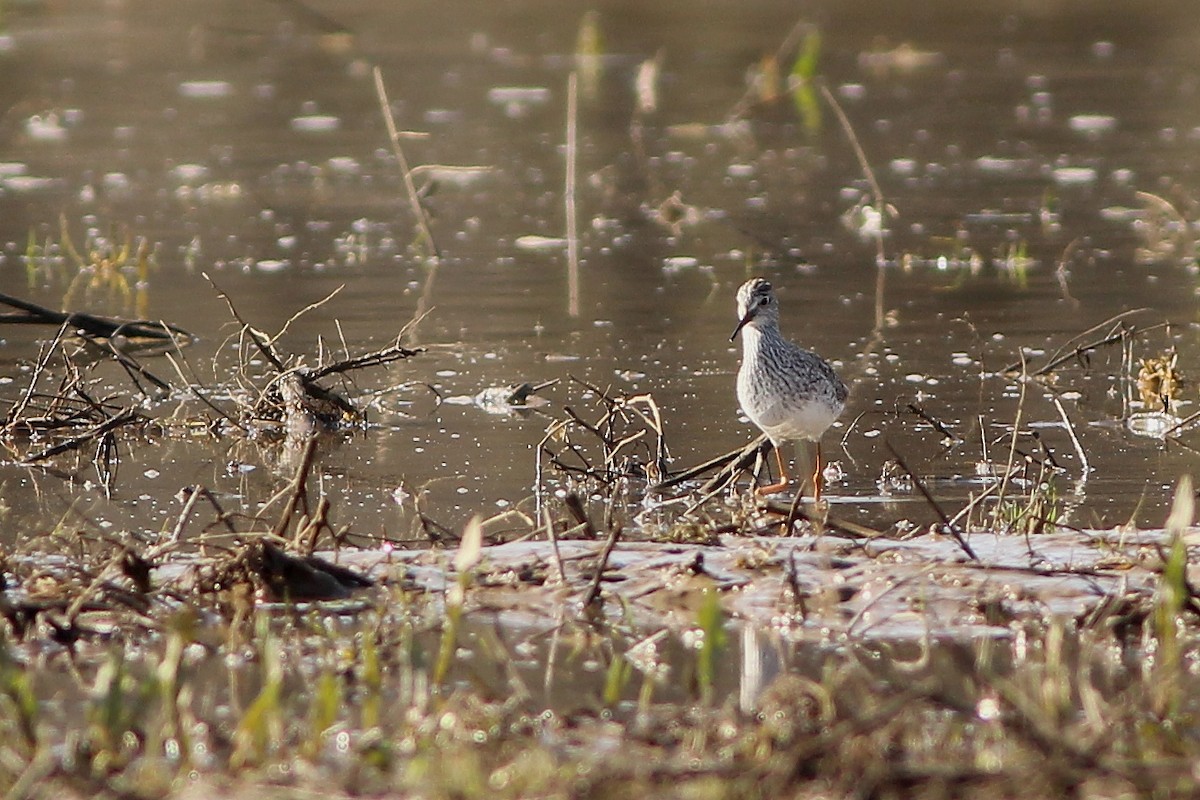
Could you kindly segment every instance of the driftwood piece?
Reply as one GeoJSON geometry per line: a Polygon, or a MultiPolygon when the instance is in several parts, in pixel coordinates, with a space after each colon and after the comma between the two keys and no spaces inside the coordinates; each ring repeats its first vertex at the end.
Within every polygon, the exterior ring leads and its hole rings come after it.
{"type": "Polygon", "coordinates": [[[193,335],[179,327],[165,322],[142,320],[126,320],[95,315],[84,312],[56,311],[10,295],[0,294],[0,303],[19,310],[18,312],[0,313],[0,324],[33,324],[37,325],[70,326],[90,336],[109,339],[119,335],[128,338],[140,338],[156,340],[174,340],[178,335],[192,341],[193,335]]]}

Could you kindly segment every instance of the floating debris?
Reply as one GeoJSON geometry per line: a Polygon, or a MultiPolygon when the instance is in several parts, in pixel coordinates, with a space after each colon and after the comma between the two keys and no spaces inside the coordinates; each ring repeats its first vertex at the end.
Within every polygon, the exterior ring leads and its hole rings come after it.
{"type": "Polygon", "coordinates": [[[885,77],[891,72],[908,73],[937,66],[943,63],[944,57],[941,52],[920,50],[908,43],[903,43],[890,50],[865,51],[858,55],[858,64],[861,69],[878,77],[885,77]]]}
{"type": "Polygon", "coordinates": [[[1101,219],[1110,222],[1117,222],[1126,223],[1135,221],[1146,217],[1147,213],[1144,209],[1125,207],[1127,206],[1110,206],[1099,209],[1099,215],[1101,219]]]}
{"type": "Polygon", "coordinates": [[[1007,175],[1026,172],[1031,162],[1027,160],[993,156],[981,156],[974,161],[975,168],[982,172],[1007,175]]]}
{"type": "Polygon", "coordinates": [[[1098,174],[1096,169],[1089,167],[1062,167],[1053,170],[1051,174],[1055,182],[1062,186],[1079,186],[1092,184],[1096,182],[1098,174]]]}
{"type": "Polygon", "coordinates": [[[1126,425],[1129,431],[1136,435],[1150,438],[1161,439],[1165,438],[1169,432],[1179,426],[1181,419],[1170,413],[1158,411],[1131,414],[1127,420],[1126,425]]]}
{"type": "Polygon", "coordinates": [[[1068,127],[1073,131],[1093,135],[1097,135],[1109,132],[1115,129],[1117,125],[1117,119],[1111,115],[1093,114],[1079,114],[1071,117],[1068,121],[1068,127]]]}
{"type": "Polygon", "coordinates": [[[516,102],[530,104],[544,104],[550,99],[550,90],[545,87],[525,87],[509,86],[507,87],[495,87],[489,90],[487,94],[488,101],[495,105],[504,105],[516,102]]]}
{"type": "Polygon", "coordinates": [[[170,170],[169,174],[172,178],[181,183],[198,183],[207,179],[211,171],[204,165],[189,163],[184,163],[177,165],[170,170]]]}
{"type": "Polygon", "coordinates": [[[260,259],[255,262],[254,266],[257,271],[265,273],[271,273],[284,271],[291,266],[291,261],[284,259],[260,259]]]}
{"type": "Polygon", "coordinates": [[[885,229],[884,225],[883,216],[873,205],[863,203],[855,206],[842,215],[842,221],[844,225],[862,239],[867,240],[878,238],[885,229]]]}
{"type": "Polygon", "coordinates": [[[57,187],[63,185],[63,181],[56,178],[22,175],[17,175],[3,178],[0,183],[6,189],[18,193],[36,192],[57,187]]]}
{"type": "Polygon", "coordinates": [[[556,379],[536,384],[526,382],[504,386],[486,388],[474,396],[454,396],[445,398],[443,402],[453,405],[473,405],[491,414],[509,415],[533,409],[544,408],[550,404],[549,400],[536,395],[537,392],[554,385],[560,382],[556,379]]]}
{"type": "Polygon", "coordinates": [[[658,84],[660,72],[660,57],[643,61],[639,67],[635,79],[635,95],[637,99],[638,113],[645,115],[654,113],[658,107],[658,84]]]}
{"type": "Polygon", "coordinates": [[[61,142],[67,139],[67,130],[62,124],[57,114],[49,114],[45,116],[35,115],[25,121],[25,133],[32,140],[44,142],[61,142]]]}
{"type": "Polygon", "coordinates": [[[296,131],[313,133],[328,132],[339,129],[341,125],[341,118],[331,115],[312,114],[293,118],[290,124],[292,129],[296,131]]]}
{"type": "Polygon", "coordinates": [[[476,183],[493,172],[493,167],[487,166],[420,165],[413,167],[412,172],[413,177],[423,177],[432,184],[466,187],[476,183]]]}
{"type": "Polygon", "coordinates": [[[1137,385],[1144,408],[1168,411],[1174,406],[1174,402],[1185,380],[1177,369],[1178,353],[1173,351],[1159,357],[1140,359],[1140,367],[1137,377],[1137,385]]]}
{"type": "Polygon", "coordinates": [[[648,218],[670,230],[673,235],[678,236],[682,233],[683,228],[697,224],[704,217],[700,209],[683,201],[681,192],[676,190],[655,208],[643,207],[643,211],[648,218]]]}
{"type": "Polygon", "coordinates": [[[685,269],[694,268],[698,266],[700,262],[696,257],[686,256],[674,256],[663,259],[663,270],[667,272],[677,272],[685,269]]]}
{"type": "Polygon", "coordinates": [[[495,87],[489,90],[487,96],[488,102],[494,105],[503,107],[507,116],[511,118],[518,118],[523,116],[534,106],[544,105],[551,98],[550,90],[545,87],[511,87],[495,87]]]}
{"type": "Polygon", "coordinates": [[[516,248],[522,250],[544,250],[559,249],[566,246],[567,240],[562,237],[550,237],[539,235],[525,235],[517,238],[514,243],[516,248]]]}
{"type": "Polygon", "coordinates": [[[233,94],[233,86],[229,81],[213,80],[202,81],[186,81],[179,84],[178,90],[180,95],[188,98],[207,99],[227,97],[233,94]]]}

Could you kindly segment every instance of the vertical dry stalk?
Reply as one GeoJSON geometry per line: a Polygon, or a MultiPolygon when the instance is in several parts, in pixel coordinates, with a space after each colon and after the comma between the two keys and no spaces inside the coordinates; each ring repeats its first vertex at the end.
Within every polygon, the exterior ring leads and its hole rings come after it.
{"type": "Polygon", "coordinates": [[[1013,424],[1013,428],[1005,471],[1001,484],[996,503],[997,510],[1003,504],[1013,471],[1013,466],[1015,461],[1018,435],[1024,409],[1028,379],[1028,371],[1024,351],[1019,349],[1021,369],[1018,379],[1020,383],[1020,390],[1018,403],[1013,424]]]}
{"type": "Polygon", "coordinates": [[[416,218],[419,230],[430,251],[431,256],[435,261],[440,259],[440,252],[430,230],[427,217],[414,184],[408,162],[400,146],[400,136],[391,111],[380,68],[376,66],[373,71],[376,92],[394,155],[400,167],[412,210],[416,218]]]}
{"type": "Polygon", "coordinates": [[[580,313],[576,194],[577,147],[577,86],[578,80],[576,72],[572,70],[568,79],[568,98],[566,144],[565,204],[568,271],[568,312],[571,317],[578,317],[580,313]]]}
{"type": "Polygon", "coordinates": [[[1091,469],[1086,453],[1066,412],[1059,398],[1055,394],[1052,398],[1054,404],[1061,417],[1073,444],[1080,462],[1081,470],[1081,479],[1086,481],[1088,473],[1090,473],[1091,469]]]}
{"type": "Polygon", "coordinates": [[[615,526],[611,531],[600,557],[593,579],[583,603],[585,610],[593,613],[599,611],[602,605],[601,582],[612,552],[620,537],[622,530],[621,526],[615,526]]]}
{"type": "Polygon", "coordinates": [[[548,510],[543,510],[543,521],[551,541],[557,569],[562,586],[567,586],[567,578],[560,550],[556,529],[552,518],[548,510]]]}
{"type": "Polygon", "coordinates": [[[871,189],[874,207],[880,215],[880,228],[876,235],[876,264],[877,270],[875,300],[875,315],[874,324],[877,331],[882,329],[884,318],[884,294],[886,279],[886,258],[883,242],[882,221],[887,208],[883,194],[859,140],[842,108],[823,80],[818,84],[822,94],[833,110],[853,150],[862,171],[871,189]]]}

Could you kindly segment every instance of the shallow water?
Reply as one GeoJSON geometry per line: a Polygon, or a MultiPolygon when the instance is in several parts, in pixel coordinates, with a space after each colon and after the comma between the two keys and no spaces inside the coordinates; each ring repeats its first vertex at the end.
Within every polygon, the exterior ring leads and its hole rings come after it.
{"type": "MultiPolygon", "coordinates": [[[[823,36],[819,71],[842,103],[887,199],[900,214],[887,227],[883,330],[875,336],[875,245],[841,221],[868,190],[852,151],[827,105],[811,134],[787,100],[754,110],[733,136],[723,124],[744,93],[746,69],[774,51],[796,19],[793,4],[766,2],[726,11],[679,3],[599,8],[600,54],[581,74],[579,123],[580,313],[570,314],[564,248],[521,237],[562,237],[566,81],[585,7],[529,2],[476,8],[360,2],[320,19],[291,4],[101,2],[13,9],[0,43],[0,291],[61,306],[69,281],[44,272],[29,279],[23,257],[30,240],[58,239],[61,215],[78,247],[88,235],[145,237],[156,262],[132,307],[99,291],[73,295],[72,308],[169,320],[202,337],[187,357],[211,388],[228,380],[228,365],[205,371],[233,326],[205,271],[258,329],[276,331],[298,310],[344,285],[340,295],[294,323],[283,347],[316,358],[317,341],[354,352],[387,344],[418,311],[430,310],[411,336],[427,354],[356,378],[351,394],[385,388],[366,431],[345,437],[318,462],[339,526],[403,537],[413,530],[411,495],[424,491],[424,511],[448,526],[528,502],[534,483],[534,448],[561,404],[592,408],[570,375],[617,392],[652,392],[662,409],[675,469],[742,445],[755,432],[736,415],[733,291],[748,275],[763,274],[779,286],[786,334],[835,361],[853,389],[850,405],[824,446],[845,474],[827,490],[840,515],[876,526],[933,517],[912,487],[877,484],[893,446],[951,509],[984,485],[975,470],[984,453],[1003,463],[1021,386],[993,373],[1025,356],[1034,367],[1074,336],[1130,308],[1138,329],[1171,323],[1132,340],[1134,359],[1177,347],[1183,374],[1197,374],[1195,245],[1141,259],[1148,217],[1137,191],[1163,196],[1188,215],[1200,144],[1195,15],[1165,4],[1153,18],[1134,3],[1089,10],[1086,25],[1051,4],[1035,12],[1016,2],[997,14],[964,13],[916,2],[881,19],[870,4],[815,3],[810,20],[823,36]],[[477,165],[489,171],[445,174],[428,202],[443,258],[435,269],[412,249],[411,219],[370,80],[372,65],[381,66],[399,127],[429,134],[403,143],[412,164],[477,165]],[[545,414],[504,415],[441,398],[471,397],[487,387],[558,379],[545,414]],[[631,139],[636,70],[661,50],[658,105],[631,139]],[[647,214],[676,191],[695,209],[694,220],[673,231],[647,214]],[[905,407],[915,402],[963,440],[952,447],[905,407]],[[336,21],[349,35],[323,33],[336,21]]],[[[1052,385],[1028,384],[1020,416],[1065,469],[1055,483],[1067,523],[1161,525],[1174,481],[1194,462],[1194,434],[1172,442],[1131,434],[1124,422],[1130,377],[1112,346],[1061,370],[1052,385]],[[1048,392],[1057,391],[1089,462],[1086,472],[1048,392]]],[[[74,483],[12,465],[0,467],[9,531],[32,532],[67,524],[139,531],[173,525],[178,488],[203,483],[233,508],[251,511],[279,487],[275,456],[239,440],[166,440],[123,448],[120,473],[109,497],[83,464],[74,483]]],[[[5,397],[16,397],[47,330],[5,328],[0,367],[5,397]]],[[[1195,388],[1185,387],[1177,413],[1192,413],[1195,388]]],[[[1019,449],[1038,455],[1039,444],[1023,435],[1019,449]]]]}

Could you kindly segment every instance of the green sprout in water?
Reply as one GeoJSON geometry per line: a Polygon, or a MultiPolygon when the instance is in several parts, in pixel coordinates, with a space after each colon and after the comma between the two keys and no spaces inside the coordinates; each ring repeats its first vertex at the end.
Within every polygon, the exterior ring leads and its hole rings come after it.
{"type": "Polygon", "coordinates": [[[1008,276],[1020,289],[1028,289],[1028,272],[1035,262],[1028,254],[1028,243],[1023,239],[1016,243],[1011,244],[1007,247],[998,263],[1003,275],[1008,276]]]}
{"type": "Polygon", "coordinates": [[[1170,537],[1170,548],[1164,561],[1154,606],[1153,621],[1153,634],[1157,644],[1157,653],[1154,685],[1159,713],[1168,718],[1177,716],[1184,699],[1181,695],[1182,679],[1187,668],[1184,662],[1182,646],[1179,641],[1180,616],[1192,595],[1187,576],[1188,558],[1185,534],[1195,518],[1195,504],[1190,475],[1184,475],[1179,481],[1167,523],[1167,531],[1170,537]]]}
{"type": "Polygon", "coordinates": [[[259,621],[256,640],[261,642],[260,657],[262,668],[261,687],[258,694],[244,713],[233,736],[234,750],[230,760],[231,766],[236,769],[259,762],[266,758],[274,743],[280,742],[283,724],[283,671],[280,644],[277,637],[270,630],[268,617],[264,614],[259,621]]]}
{"type": "Polygon", "coordinates": [[[815,87],[815,80],[821,45],[821,35],[815,27],[804,38],[790,72],[789,87],[793,101],[806,133],[810,138],[820,132],[822,123],[821,106],[815,87]]]}
{"type": "Polygon", "coordinates": [[[607,671],[603,692],[603,701],[605,705],[611,707],[616,705],[620,700],[632,674],[632,666],[625,656],[619,652],[614,654],[607,671]]]}
{"type": "Polygon", "coordinates": [[[1027,498],[1021,499],[1005,500],[996,510],[996,519],[1002,528],[1008,532],[1023,535],[1033,535],[1053,532],[1061,516],[1062,510],[1057,488],[1051,475],[1038,475],[1037,482],[1027,498]]]}
{"type": "Polygon", "coordinates": [[[133,237],[127,233],[122,237],[100,235],[90,230],[81,249],[75,246],[65,216],[60,218],[60,234],[57,242],[49,236],[40,244],[34,232],[30,231],[23,260],[28,286],[32,289],[43,284],[56,285],[66,283],[62,307],[68,309],[97,302],[118,303],[123,311],[132,311],[136,316],[147,317],[149,275],[155,264],[151,246],[147,240],[139,237],[135,245],[133,237]]]}
{"type": "Polygon", "coordinates": [[[25,670],[12,658],[7,638],[0,627],[0,721],[4,721],[0,729],[6,731],[13,727],[31,752],[36,750],[38,742],[37,728],[39,713],[38,703],[30,677],[30,672],[25,670]]]}
{"type": "Polygon", "coordinates": [[[697,656],[697,679],[700,696],[704,703],[709,704],[713,697],[718,660],[725,645],[724,616],[718,592],[713,587],[704,590],[697,616],[697,626],[702,637],[697,656]]]}
{"type": "Polygon", "coordinates": [[[446,616],[439,651],[432,678],[435,684],[441,684],[447,675],[452,664],[456,647],[466,593],[471,583],[474,568],[480,560],[483,534],[482,519],[477,515],[468,522],[463,534],[459,549],[454,558],[454,564],[458,579],[449,588],[446,601],[446,616]]]}

